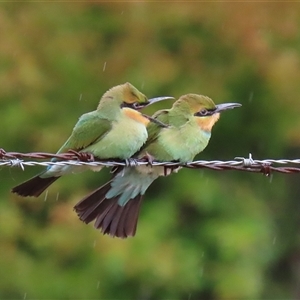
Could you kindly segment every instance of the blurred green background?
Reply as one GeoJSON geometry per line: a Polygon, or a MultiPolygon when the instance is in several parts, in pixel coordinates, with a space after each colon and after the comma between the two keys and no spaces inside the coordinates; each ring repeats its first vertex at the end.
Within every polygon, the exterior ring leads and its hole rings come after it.
{"type": "MultiPolygon", "coordinates": [[[[142,1],[137,3],[0,3],[0,67],[1,147],[8,151],[29,152],[34,151],[55,152],[67,138],[80,115],[95,109],[102,94],[112,86],[129,81],[149,97],[168,95],[176,97],[189,92],[207,95],[217,103],[228,102],[241,102],[243,107],[223,114],[221,119],[214,128],[210,144],[198,158],[226,160],[252,153],[255,159],[300,158],[300,103],[300,3],[281,2],[277,3],[216,2],[206,3],[147,3],[142,1]]],[[[23,199],[9,192],[12,187],[40,171],[38,167],[3,168],[1,169],[0,206],[0,299],[287,299],[300,298],[300,201],[299,175],[273,174],[270,178],[259,174],[185,169],[175,175],[157,180],[148,191],[143,204],[136,237],[125,240],[113,239],[80,222],[72,209],[73,205],[89,192],[105,182],[109,176],[107,169],[99,173],[88,172],[63,178],[53,185],[46,196],[23,199]]],[[[171,100],[143,110],[149,114],[164,107],[173,105],[171,100]]]]}

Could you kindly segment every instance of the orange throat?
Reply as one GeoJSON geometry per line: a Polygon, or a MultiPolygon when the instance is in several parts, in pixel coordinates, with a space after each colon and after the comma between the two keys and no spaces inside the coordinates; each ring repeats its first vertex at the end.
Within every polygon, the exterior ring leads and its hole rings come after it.
{"type": "Polygon", "coordinates": [[[150,121],[139,112],[133,109],[129,108],[124,108],[121,110],[123,110],[126,116],[134,120],[139,123],[144,124],[146,126],[150,121]]]}
{"type": "Polygon", "coordinates": [[[197,123],[201,129],[202,130],[209,132],[211,132],[212,128],[214,125],[218,120],[220,116],[219,112],[208,117],[197,117],[197,123]]]}

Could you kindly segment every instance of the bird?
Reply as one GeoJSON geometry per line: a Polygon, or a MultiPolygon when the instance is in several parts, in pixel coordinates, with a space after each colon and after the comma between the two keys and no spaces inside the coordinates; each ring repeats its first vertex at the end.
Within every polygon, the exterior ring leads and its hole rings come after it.
{"type": "MultiPolygon", "coordinates": [[[[130,83],[127,82],[111,88],[101,97],[97,109],[82,115],[74,127],[70,136],[58,151],[57,154],[63,153],[72,150],[82,154],[86,153],[100,159],[117,159],[124,160],[128,159],[141,148],[146,141],[148,136],[146,128],[147,124],[151,121],[158,122],[155,120],[139,112],[138,110],[156,102],[169,99],[175,99],[172,97],[160,97],[149,99],[130,83]]],[[[57,165],[53,165],[48,167],[43,172],[24,182],[13,188],[12,192],[24,197],[31,196],[37,197],[54,182],[63,175],[80,172],[90,169],[94,171],[100,171],[103,167],[75,166],[67,165],[63,166],[57,165]]],[[[164,124],[158,124],[160,127],[164,124]]],[[[57,159],[52,160],[57,162],[57,159]]]]}
{"type": "Polygon", "coordinates": [[[146,158],[150,164],[130,167],[117,168],[114,172],[111,180],[85,197],[73,207],[80,220],[88,224],[95,220],[94,227],[101,230],[103,234],[107,234],[113,237],[126,238],[136,234],[139,211],[143,196],[148,188],[154,180],[161,176],[166,176],[178,171],[181,168],[166,168],[162,166],[152,166],[151,162],[155,161],[164,162],[175,162],[186,163],[193,160],[195,156],[206,148],[210,139],[212,128],[219,118],[222,111],[242,106],[238,103],[226,103],[215,105],[212,99],[206,96],[191,93],[182,96],[175,102],[171,108],[158,111],[152,117],[169,126],[161,127],[152,122],[147,125],[148,137],[147,141],[140,150],[133,157],[140,159],[146,158]]]}

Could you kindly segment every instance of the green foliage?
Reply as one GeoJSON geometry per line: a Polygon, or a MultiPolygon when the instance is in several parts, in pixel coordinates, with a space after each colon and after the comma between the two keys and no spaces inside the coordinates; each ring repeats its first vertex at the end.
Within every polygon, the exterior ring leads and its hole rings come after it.
{"type": "MultiPolygon", "coordinates": [[[[210,145],[197,157],[203,159],[231,159],[237,156],[248,156],[249,151],[257,158],[299,157],[299,60],[299,10],[291,3],[125,3],[22,3],[2,3],[0,9],[0,63],[1,147],[8,151],[36,151],[55,152],[67,138],[80,115],[96,108],[100,96],[110,87],[128,81],[136,86],[149,97],[168,95],[176,97],[190,92],[208,95],[217,102],[242,102],[242,108],[224,113],[214,129],[210,145]]],[[[270,179],[257,174],[184,169],[175,175],[157,180],[147,193],[143,204],[136,238],[126,240],[111,239],[79,221],[72,209],[73,205],[87,193],[105,182],[109,172],[77,174],[61,179],[43,195],[36,199],[22,199],[10,193],[11,187],[37,173],[39,169],[27,167],[24,172],[19,169],[2,168],[0,191],[0,299],[34,298],[62,299],[222,299],[297,298],[299,275],[299,216],[299,178],[275,174],[270,179]]],[[[148,114],[172,104],[170,100],[144,109],[148,114]]]]}

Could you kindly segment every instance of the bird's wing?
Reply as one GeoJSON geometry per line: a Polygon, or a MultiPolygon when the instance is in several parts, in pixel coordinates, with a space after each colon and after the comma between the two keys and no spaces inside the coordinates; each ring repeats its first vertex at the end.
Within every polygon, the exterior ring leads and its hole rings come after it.
{"type": "Polygon", "coordinates": [[[73,130],[71,135],[62,147],[58,151],[57,153],[63,153],[71,149],[77,151],[81,150],[92,144],[105,136],[112,128],[112,122],[105,118],[101,117],[97,111],[92,111],[94,112],[87,113],[81,116],[78,121],[73,130]]]}
{"type": "MultiPolygon", "coordinates": [[[[149,122],[149,123],[147,126],[148,138],[142,149],[146,148],[149,144],[153,143],[157,138],[158,136],[160,131],[163,127],[158,124],[153,122],[149,122]]],[[[152,117],[153,118],[165,124],[165,125],[169,125],[169,121],[168,114],[169,110],[165,109],[166,110],[160,110],[155,113],[152,117]]]]}

